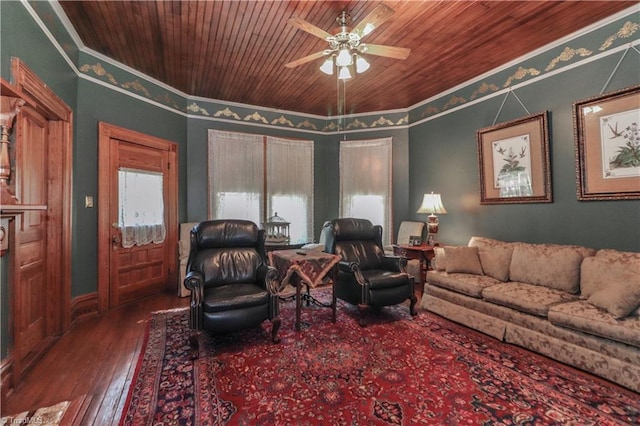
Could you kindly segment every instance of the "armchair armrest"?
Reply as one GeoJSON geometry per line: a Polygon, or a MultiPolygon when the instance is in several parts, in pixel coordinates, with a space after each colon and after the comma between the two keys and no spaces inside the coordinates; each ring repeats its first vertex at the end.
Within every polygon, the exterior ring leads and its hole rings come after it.
{"type": "Polygon", "coordinates": [[[279,291],[279,275],[277,269],[271,266],[266,265],[262,264],[264,265],[259,266],[256,272],[256,278],[257,282],[263,286],[270,294],[277,294],[279,291]]]}
{"type": "Polygon", "coordinates": [[[365,285],[366,281],[362,275],[359,263],[357,262],[340,261],[338,264],[338,268],[339,272],[351,274],[355,276],[357,282],[361,285],[365,285]]]}
{"type": "Polygon", "coordinates": [[[185,278],[184,283],[185,287],[193,292],[198,291],[198,287],[201,292],[204,284],[204,278],[201,273],[191,270],[193,271],[189,271],[185,278]]]}
{"type": "Polygon", "coordinates": [[[398,272],[406,272],[407,257],[402,256],[385,256],[382,260],[382,264],[384,268],[390,270],[398,272]]]}
{"type": "Polygon", "coordinates": [[[202,321],[200,317],[200,312],[202,308],[203,295],[204,291],[204,278],[201,273],[192,270],[187,273],[184,282],[184,286],[191,291],[190,300],[190,325],[192,329],[199,330],[202,328],[202,321]]]}
{"type": "Polygon", "coordinates": [[[352,272],[351,268],[351,264],[355,262],[350,262],[342,260],[338,262],[337,266],[339,271],[346,272],[352,272]]]}

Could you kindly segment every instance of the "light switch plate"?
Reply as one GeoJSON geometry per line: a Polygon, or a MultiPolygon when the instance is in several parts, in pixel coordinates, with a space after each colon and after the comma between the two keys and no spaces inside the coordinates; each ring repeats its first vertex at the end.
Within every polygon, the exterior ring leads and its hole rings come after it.
{"type": "Polygon", "coordinates": [[[93,196],[85,196],[85,208],[93,208],[94,204],[93,196]]]}

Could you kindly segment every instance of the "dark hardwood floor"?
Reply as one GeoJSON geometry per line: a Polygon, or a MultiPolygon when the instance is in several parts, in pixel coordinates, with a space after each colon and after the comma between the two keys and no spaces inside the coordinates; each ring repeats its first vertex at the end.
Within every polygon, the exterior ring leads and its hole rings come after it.
{"type": "Polygon", "coordinates": [[[71,330],[61,337],[47,353],[25,377],[1,409],[2,416],[15,414],[72,400],[85,401],[80,425],[111,425],[118,424],[127,396],[143,341],[147,322],[152,311],[188,306],[189,298],[180,298],[173,293],[156,295],[134,303],[128,304],[95,316],[80,320],[72,326],[71,330]]]}

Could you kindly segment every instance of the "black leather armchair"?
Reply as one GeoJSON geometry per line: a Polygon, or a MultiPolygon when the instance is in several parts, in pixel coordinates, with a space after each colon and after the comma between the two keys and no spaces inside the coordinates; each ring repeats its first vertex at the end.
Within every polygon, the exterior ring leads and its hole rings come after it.
{"type": "MultiPolygon", "coordinates": [[[[378,307],[394,305],[410,299],[410,314],[413,316],[417,314],[415,307],[417,300],[414,289],[414,279],[405,271],[406,259],[401,257],[391,256],[385,256],[382,244],[382,227],[378,225],[374,226],[369,220],[364,219],[343,218],[334,220],[327,226],[331,229],[326,235],[325,252],[337,254],[342,257],[342,261],[338,264],[338,271],[334,289],[337,297],[364,310],[370,306],[378,307]]],[[[365,325],[361,317],[360,324],[365,325]]]]}
{"type": "Polygon", "coordinates": [[[265,233],[252,222],[244,220],[212,220],[196,224],[190,234],[190,252],[186,268],[185,287],[191,290],[190,317],[190,325],[192,330],[204,330],[217,334],[221,334],[233,331],[257,326],[267,319],[271,320],[272,326],[271,339],[276,344],[279,340],[277,334],[280,324],[277,289],[278,285],[278,275],[276,269],[267,265],[265,247],[265,233]]]}

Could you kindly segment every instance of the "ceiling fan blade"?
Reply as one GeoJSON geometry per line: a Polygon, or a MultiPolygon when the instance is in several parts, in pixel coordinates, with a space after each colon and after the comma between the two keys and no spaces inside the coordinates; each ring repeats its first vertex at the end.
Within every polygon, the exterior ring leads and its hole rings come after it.
{"type": "Polygon", "coordinates": [[[285,64],[285,67],[289,68],[293,68],[308,62],[310,62],[314,60],[324,56],[327,55],[327,50],[321,50],[323,51],[316,52],[310,55],[301,58],[291,62],[285,64]]]}
{"type": "Polygon", "coordinates": [[[409,55],[411,51],[410,49],[406,48],[389,46],[372,44],[366,44],[363,48],[359,49],[364,53],[397,59],[406,59],[409,55]]]}
{"type": "Polygon", "coordinates": [[[291,25],[295,27],[311,34],[325,40],[329,37],[332,37],[332,35],[326,31],[325,31],[310,23],[302,19],[294,17],[289,19],[288,22],[291,25]]]}
{"type": "Polygon", "coordinates": [[[351,32],[358,34],[360,37],[364,37],[384,22],[392,15],[395,13],[394,10],[383,4],[380,4],[361,21],[357,25],[351,32]]]}

